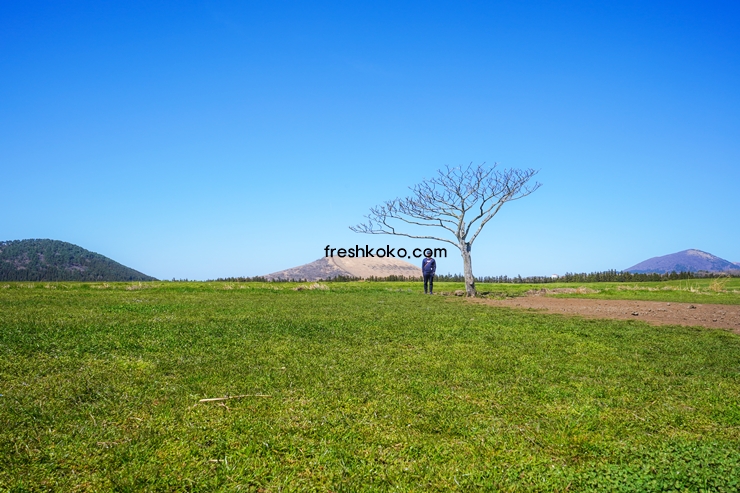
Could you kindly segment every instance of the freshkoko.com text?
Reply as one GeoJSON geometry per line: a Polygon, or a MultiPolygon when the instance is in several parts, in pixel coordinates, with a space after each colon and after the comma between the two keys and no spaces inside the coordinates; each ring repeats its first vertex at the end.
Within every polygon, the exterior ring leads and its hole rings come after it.
{"type": "Polygon", "coordinates": [[[384,248],[370,248],[367,244],[364,248],[357,245],[352,248],[332,248],[330,244],[325,247],[325,257],[332,257],[336,256],[342,258],[371,257],[408,258],[419,258],[427,256],[428,253],[433,257],[438,257],[447,258],[447,248],[415,248],[410,251],[404,248],[392,248],[388,245],[384,248]]]}

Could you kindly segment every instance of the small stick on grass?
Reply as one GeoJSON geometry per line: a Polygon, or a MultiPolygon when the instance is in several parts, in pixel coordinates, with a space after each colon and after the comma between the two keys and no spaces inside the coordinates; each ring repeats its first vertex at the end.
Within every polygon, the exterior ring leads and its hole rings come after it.
{"type": "Polygon", "coordinates": [[[244,398],[249,397],[257,397],[268,398],[272,395],[258,394],[245,394],[247,395],[225,396],[226,397],[208,398],[201,399],[197,402],[209,402],[222,401],[232,399],[244,398]]]}

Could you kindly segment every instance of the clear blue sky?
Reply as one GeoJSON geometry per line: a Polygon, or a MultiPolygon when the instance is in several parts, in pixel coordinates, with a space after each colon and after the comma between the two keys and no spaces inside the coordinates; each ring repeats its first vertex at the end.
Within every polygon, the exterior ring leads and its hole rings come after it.
{"type": "MultiPolygon", "coordinates": [[[[740,179],[740,4],[733,2],[368,2],[362,6],[354,2],[4,2],[0,3],[0,173],[2,177],[0,239],[51,238],[74,243],[156,277],[202,279],[267,273],[320,259],[326,245],[420,246],[422,242],[352,233],[347,227],[361,222],[370,207],[400,195],[442,166],[485,162],[507,167],[538,169],[542,188],[528,198],[506,205],[473,245],[475,275],[535,275],[626,268],[647,258],[696,247],[731,261],[740,261],[739,191],[740,179]]],[[[438,272],[462,272],[460,256],[451,250],[448,259],[439,259],[438,272]]]]}

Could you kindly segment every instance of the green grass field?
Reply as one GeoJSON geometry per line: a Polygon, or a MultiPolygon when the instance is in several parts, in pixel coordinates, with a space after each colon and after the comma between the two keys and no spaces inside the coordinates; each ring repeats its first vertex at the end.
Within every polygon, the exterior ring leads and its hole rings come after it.
{"type": "MultiPolygon", "coordinates": [[[[454,297],[422,296],[419,283],[325,283],[326,289],[293,290],[299,284],[175,283],[157,282],[140,284],[10,283],[0,285],[0,491],[9,491],[594,491],[738,491],[740,487],[740,336],[725,331],[671,326],[651,326],[639,321],[588,320],[484,306],[454,297]],[[247,394],[244,398],[202,403],[198,399],[247,394]]],[[[707,303],[740,303],[740,285],[733,279],[718,290],[707,280],[678,283],[590,285],[593,297],[650,299],[707,303]]],[[[520,294],[534,286],[480,284],[479,289],[499,296],[520,294]]],[[[438,284],[437,291],[452,291],[462,286],[438,284]]]]}
{"type": "MultiPolygon", "coordinates": [[[[740,304],[740,278],[721,278],[717,279],[697,279],[661,282],[620,283],[616,282],[582,283],[515,284],[478,284],[479,291],[487,292],[490,297],[513,297],[520,296],[533,289],[564,289],[585,288],[586,293],[556,294],[551,296],[575,298],[614,299],[715,304],[740,304]]],[[[463,284],[448,283],[456,289],[464,289],[463,284]]]]}

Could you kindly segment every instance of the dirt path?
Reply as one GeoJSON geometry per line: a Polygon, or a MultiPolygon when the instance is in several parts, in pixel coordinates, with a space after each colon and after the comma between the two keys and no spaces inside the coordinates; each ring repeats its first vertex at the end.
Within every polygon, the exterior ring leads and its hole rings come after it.
{"type": "Polygon", "coordinates": [[[740,305],[730,305],[674,303],[647,301],[559,298],[537,295],[531,295],[504,300],[474,299],[473,301],[491,305],[522,309],[531,309],[568,315],[578,315],[587,318],[624,319],[642,320],[652,324],[661,325],[668,324],[727,329],[740,334],[740,305]]]}

